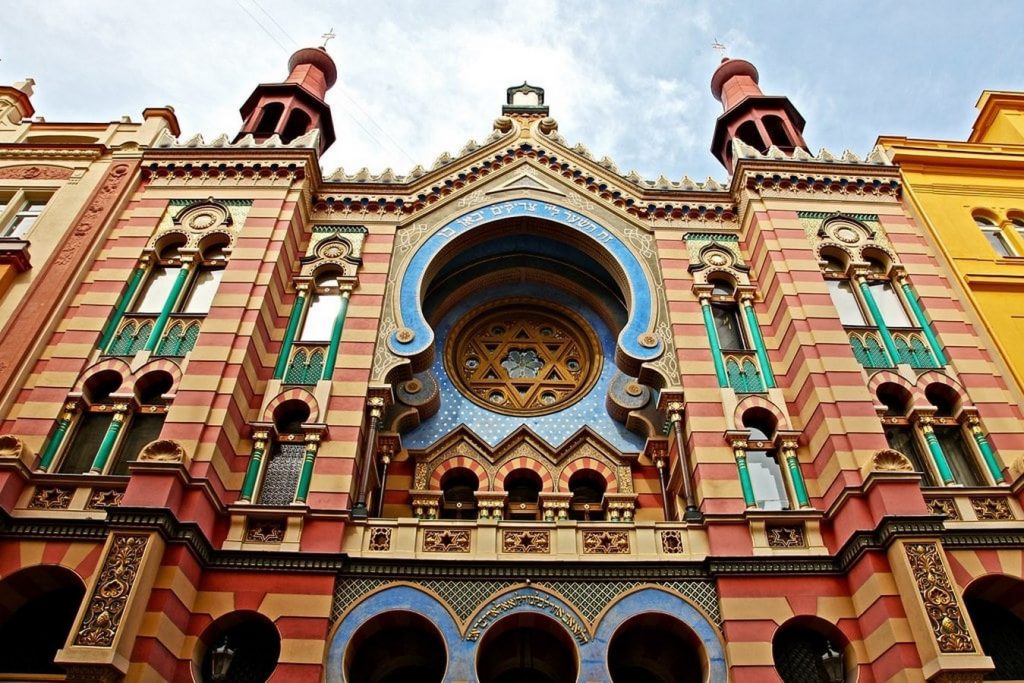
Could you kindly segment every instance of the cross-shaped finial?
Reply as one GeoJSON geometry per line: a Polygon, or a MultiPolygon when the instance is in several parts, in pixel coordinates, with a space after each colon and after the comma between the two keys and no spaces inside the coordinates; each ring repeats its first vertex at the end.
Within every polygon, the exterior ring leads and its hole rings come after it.
{"type": "Polygon", "coordinates": [[[337,36],[333,33],[333,26],[329,31],[321,36],[324,40],[321,46],[325,50],[328,42],[329,41],[337,36]]]}
{"type": "Polygon", "coordinates": [[[726,46],[718,41],[716,37],[711,47],[715,50],[719,52],[724,59],[726,55],[726,46]]]}

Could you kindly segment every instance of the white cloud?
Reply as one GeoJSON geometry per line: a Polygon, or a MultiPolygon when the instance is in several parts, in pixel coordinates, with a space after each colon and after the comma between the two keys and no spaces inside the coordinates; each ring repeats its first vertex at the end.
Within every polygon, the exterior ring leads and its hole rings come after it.
{"type": "Polygon", "coordinates": [[[525,0],[519,2],[363,1],[182,0],[172,5],[154,0],[84,3],[68,0],[18,4],[0,26],[0,83],[36,77],[36,111],[51,120],[109,120],[153,106],[174,105],[185,133],[200,132],[209,137],[239,129],[238,108],[256,84],[285,78],[287,56],[299,45],[315,44],[332,25],[338,37],[328,46],[339,67],[339,84],[328,94],[339,139],[324,160],[325,167],[407,170],[416,163],[428,165],[443,151],[457,152],[468,138],[485,138],[503,103],[505,88],[525,80],[545,88],[548,103],[564,136],[649,177],[726,175],[707,149],[720,106],[711,96],[707,85],[719,58],[710,46],[716,38],[727,45],[730,56],[750,58],[759,68],[766,93],[789,95],[807,118],[810,144],[865,152],[879,133],[962,137],[975,97],[983,87],[1024,88],[1019,65],[1024,51],[1014,34],[1012,18],[1024,18],[1024,6],[1005,5],[1002,22],[985,26],[986,41],[973,40],[984,15],[955,4],[929,5],[927,14],[900,9],[887,24],[860,8],[805,2],[786,9],[736,2],[626,2],[525,0]],[[941,46],[929,39],[943,25],[941,46]],[[915,20],[928,26],[910,31],[915,20]]]}

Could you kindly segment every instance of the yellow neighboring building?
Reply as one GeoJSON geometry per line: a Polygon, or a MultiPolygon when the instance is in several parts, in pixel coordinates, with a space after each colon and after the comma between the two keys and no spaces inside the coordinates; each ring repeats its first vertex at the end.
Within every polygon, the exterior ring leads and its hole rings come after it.
{"type": "Polygon", "coordinates": [[[879,142],[901,169],[905,199],[916,212],[950,265],[950,271],[999,351],[1018,388],[1024,388],[1024,214],[1024,92],[984,91],[977,105],[979,113],[969,137],[965,142],[880,136],[879,142]]]}

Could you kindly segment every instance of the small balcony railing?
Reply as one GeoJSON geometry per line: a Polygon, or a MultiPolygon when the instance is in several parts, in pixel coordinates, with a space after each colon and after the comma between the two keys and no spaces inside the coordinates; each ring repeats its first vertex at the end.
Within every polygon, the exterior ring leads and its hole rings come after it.
{"type": "Polygon", "coordinates": [[[758,367],[757,353],[752,350],[723,350],[723,361],[729,386],[738,393],[760,393],[765,391],[765,386],[758,367]]]}
{"type": "Polygon", "coordinates": [[[899,362],[908,364],[915,369],[932,369],[940,367],[930,349],[927,340],[921,331],[916,329],[898,329],[890,328],[899,357],[899,362]]]}
{"type": "MultiPolygon", "coordinates": [[[[203,316],[173,314],[164,329],[154,351],[155,356],[182,357],[188,354],[194,347],[199,334],[203,316]]],[[[157,316],[153,314],[135,314],[124,317],[105,354],[111,356],[132,356],[145,348],[152,335],[157,316]]]]}
{"type": "MultiPolygon", "coordinates": [[[[909,365],[915,369],[930,369],[940,367],[928,345],[927,340],[922,332],[915,328],[889,328],[897,355],[895,362],[909,365]]],[[[886,349],[879,330],[872,327],[848,327],[846,328],[854,355],[865,369],[875,369],[892,368],[894,363],[886,349]]]]}
{"type": "Polygon", "coordinates": [[[283,384],[304,385],[315,385],[323,376],[326,357],[328,349],[328,343],[301,343],[293,346],[283,380],[283,384]]]}

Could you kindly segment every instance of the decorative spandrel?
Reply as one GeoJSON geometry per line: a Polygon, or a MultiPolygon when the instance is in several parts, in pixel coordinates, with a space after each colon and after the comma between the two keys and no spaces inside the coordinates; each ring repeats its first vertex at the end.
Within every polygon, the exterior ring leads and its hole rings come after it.
{"type": "Polygon", "coordinates": [[[459,321],[449,338],[445,354],[446,369],[456,387],[472,401],[493,411],[514,415],[542,415],[560,410],[576,402],[590,390],[600,374],[602,361],[599,340],[583,318],[567,308],[531,299],[515,299],[496,302],[472,311],[459,321]]]}

